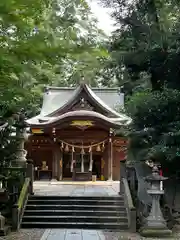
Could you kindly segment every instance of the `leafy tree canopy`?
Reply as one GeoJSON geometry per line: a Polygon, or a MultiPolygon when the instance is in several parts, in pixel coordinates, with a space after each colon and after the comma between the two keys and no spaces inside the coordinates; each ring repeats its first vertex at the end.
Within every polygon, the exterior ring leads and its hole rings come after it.
{"type": "Polygon", "coordinates": [[[174,160],[179,156],[179,124],[180,86],[179,82],[180,74],[179,68],[180,60],[180,45],[179,32],[180,26],[179,22],[180,18],[179,10],[180,5],[179,1],[170,0],[166,1],[158,0],[150,0],[146,1],[142,0],[129,1],[121,0],[102,0],[103,5],[112,7],[112,16],[115,20],[117,29],[112,35],[111,42],[109,47],[112,60],[107,67],[110,73],[114,74],[119,86],[123,86],[126,96],[126,107],[127,113],[133,118],[133,123],[130,130],[131,134],[131,143],[130,150],[133,151],[134,159],[141,160],[151,156],[163,156],[163,159],[174,160]]]}
{"type": "Polygon", "coordinates": [[[104,46],[104,40],[106,36],[96,27],[96,21],[93,17],[85,0],[70,1],[64,0],[48,0],[44,1],[38,0],[25,1],[19,0],[15,1],[11,0],[2,0],[0,3],[0,60],[0,98],[1,116],[8,111],[13,112],[25,106],[29,116],[36,113],[39,109],[42,90],[45,85],[76,85],[80,80],[83,74],[93,85],[97,84],[95,80],[96,74],[104,63],[108,55],[107,51],[104,46]]]}

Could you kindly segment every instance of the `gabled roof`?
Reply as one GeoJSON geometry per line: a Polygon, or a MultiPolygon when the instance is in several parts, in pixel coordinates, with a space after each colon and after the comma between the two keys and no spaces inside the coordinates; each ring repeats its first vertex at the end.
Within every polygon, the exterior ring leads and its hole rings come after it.
{"type": "Polygon", "coordinates": [[[58,111],[60,111],[64,109],[68,106],[72,105],[75,101],[80,96],[83,91],[87,92],[86,93],[94,102],[96,104],[101,108],[110,113],[111,116],[118,117],[121,115],[115,110],[116,107],[123,106],[124,104],[124,95],[123,93],[119,93],[119,89],[117,88],[92,88],[92,89],[86,84],[82,84],[76,88],[67,88],[49,87],[45,93],[44,96],[43,100],[43,104],[40,115],[45,116],[52,116],[58,111]]]}
{"type": "Polygon", "coordinates": [[[131,121],[131,119],[125,115],[118,112],[113,108],[118,107],[122,107],[124,104],[124,97],[123,93],[119,93],[118,88],[90,88],[87,84],[82,84],[76,88],[69,88],[49,87],[45,93],[44,92],[43,105],[41,111],[39,115],[28,120],[27,119],[27,123],[34,127],[42,127],[55,125],[66,119],[66,121],[72,117],[80,118],[87,117],[94,118],[97,120],[102,120],[108,125],[113,128],[117,128],[124,125],[128,125],[131,121]],[[83,91],[85,91],[86,95],[94,104],[108,113],[108,116],[104,116],[104,115],[98,112],[94,111],[80,110],[76,111],[72,111],[71,107],[78,99],[83,91]],[[59,116],[55,113],[61,113],[59,116]]]}

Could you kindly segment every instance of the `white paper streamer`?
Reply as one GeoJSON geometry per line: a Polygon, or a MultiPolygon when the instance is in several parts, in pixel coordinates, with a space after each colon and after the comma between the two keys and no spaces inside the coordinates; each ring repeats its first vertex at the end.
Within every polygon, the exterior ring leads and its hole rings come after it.
{"type": "Polygon", "coordinates": [[[84,172],[84,157],[82,153],[81,156],[81,172],[84,172]]]}
{"type": "Polygon", "coordinates": [[[73,172],[73,171],[75,160],[73,160],[73,153],[72,151],[71,158],[71,172],[73,172]]]}
{"type": "Polygon", "coordinates": [[[93,165],[92,152],[90,152],[90,160],[89,167],[89,171],[92,172],[93,165]]]}

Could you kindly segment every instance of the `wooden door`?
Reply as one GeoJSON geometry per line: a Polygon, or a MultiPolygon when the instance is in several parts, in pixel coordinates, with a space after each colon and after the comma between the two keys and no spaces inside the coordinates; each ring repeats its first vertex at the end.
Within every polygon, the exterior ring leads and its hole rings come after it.
{"type": "Polygon", "coordinates": [[[72,178],[71,165],[71,154],[65,153],[63,155],[63,178],[72,178]]]}
{"type": "Polygon", "coordinates": [[[93,169],[92,170],[93,174],[95,174],[99,180],[101,177],[101,160],[102,156],[100,155],[94,155],[93,153],[93,169]]]}

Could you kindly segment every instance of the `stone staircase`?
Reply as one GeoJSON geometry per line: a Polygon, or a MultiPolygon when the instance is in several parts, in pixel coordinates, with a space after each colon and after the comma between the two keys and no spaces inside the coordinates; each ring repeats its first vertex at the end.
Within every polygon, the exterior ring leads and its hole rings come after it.
{"type": "Polygon", "coordinates": [[[68,196],[45,196],[35,195],[29,197],[24,214],[22,221],[21,228],[50,228],[93,229],[103,229],[121,231],[128,229],[128,223],[126,209],[124,205],[124,201],[122,196],[113,197],[113,196],[106,197],[102,197],[76,196],[72,197],[68,196]]]}

